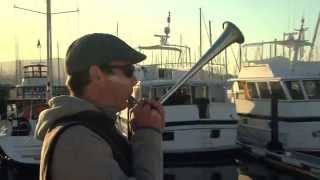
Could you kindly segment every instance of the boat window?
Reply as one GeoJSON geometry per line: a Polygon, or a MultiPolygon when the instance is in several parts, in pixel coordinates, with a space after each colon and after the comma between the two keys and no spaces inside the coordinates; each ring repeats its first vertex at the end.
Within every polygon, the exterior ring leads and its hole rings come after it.
{"type": "Polygon", "coordinates": [[[146,87],[144,86],[142,87],[139,85],[135,86],[134,85],[133,91],[133,95],[136,99],[140,99],[144,98],[145,99],[149,99],[149,97],[150,87],[146,87]]]}
{"type": "Polygon", "coordinates": [[[247,82],[248,93],[250,98],[259,98],[256,87],[254,82],[247,82]]]}
{"type": "Polygon", "coordinates": [[[32,77],[32,71],[24,71],[24,78],[28,78],[32,77]]]}
{"type": "Polygon", "coordinates": [[[33,71],[33,77],[38,78],[40,77],[40,71],[33,71]]]}
{"type": "Polygon", "coordinates": [[[271,96],[268,86],[267,82],[259,82],[257,83],[259,88],[260,93],[260,97],[264,99],[267,99],[271,97],[271,96]]]}
{"type": "Polygon", "coordinates": [[[168,99],[168,103],[169,101],[171,105],[186,105],[191,104],[191,97],[190,88],[187,86],[185,86],[180,88],[168,99]]]}
{"type": "Polygon", "coordinates": [[[209,102],[208,91],[208,87],[206,86],[193,86],[191,87],[192,91],[192,97],[193,101],[192,104],[195,104],[202,107],[203,106],[202,110],[199,109],[199,113],[203,115],[200,115],[200,117],[205,117],[206,110],[206,106],[209,102]]]}
{"type": "Polygon", "coordinates": [[[271,93],[272,95],[281,100],[286,100],[286,96],[285,95],[281,85],[280,82],[270,82],[269,85],[270,83],[271,93]]]}
{"type": "Polygon", "coordinates": [[[44,78],[47,77],[47,67],[45,66],[46,67],[42,67],[40,73],[40,77],[44,78]]]}
{"type": "MultiPolygon", "coordinates": [[[[154,87],[152,91],[152,99],[154,100],[158,100],[167,92],[170,87],[166,86],[162,86],[160,87],[154,87]]],[[[168,101],[167,99],[166,103],[168,101]]]]}
{"type": "Polygon", "coordinates": [[[10,120],[12,120],[16,118],[17,114],[17,108],[16,104],[8,104],[7,107],[7,118],[10,120]]]}
{"type": "MultiPolygon", "coordinates": [[[[66,86],[54,86],[53,89],[53,96],[65,95],[69,94],[69,92],[66,86]]],[[[40,90],[43,91],[45,91],[45,89],[40,90]]]]}
{"type": "Polygon", "coordinates": [[[166,69],[160,68],[158,72],[159,74],[159,79],[172,79],[172,69],[170,69],[164,68],[166,69]]]}
{"type": "Polygon", "coordinates": [[[208,98],[208,96],[207,87],[205,86],[193,86],[192,88],[193,90],[194,95],[193,93],[193,95],[195,99],[198,98],[208,98]]]}
{"type": "Polygon", "coordinates": [[[309,99],[320,99],[320,80],[307,80],[303,81],[303,84],[309,99]]]}
{"type": "Polygon", "coordinates": [[[212,102],[225,102],[226,94],[225,89],[223,85],[224,84],[214,84],[216,85],[211,85],[210,92],[211,93],[210,97],[212,102]]]}
{"type": "Polygon", "coordinates": [[[245,94],[246,82],[244,81],[239,81],[237,82],[239,90],[237,90],[239,91],[235,90],[236,94],[236,98],[239,99],[244,99],[246,98],[245,94]]]}
{"type": "Polygon", "coordinates": [[[142,87],[142,93],[141,91],[142,98],[149,99],[149,97],[150,87],[142,87]]]}
{"type": "Polygon", "coordinates": [[[23,94],[23,88],[19,87],[17,89],[17,96],[22,96],[23,94]]]}
{"type": "Polygon", "coordinates": [[[293,100],[303,100],[304,98],[299,82],[300,81],[285,81],[285,83],[290,94],[293,100]]]}

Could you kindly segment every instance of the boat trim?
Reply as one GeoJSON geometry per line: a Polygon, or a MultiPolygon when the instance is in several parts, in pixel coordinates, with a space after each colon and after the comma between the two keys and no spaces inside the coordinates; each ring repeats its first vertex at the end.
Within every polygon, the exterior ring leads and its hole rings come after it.
{"type": "Polygon", "coordinates": [[[166,122],[166,127],[173,126],[191,125],[200,125],[217,124],[236,124],[239,122],[236,120],[215,120],[212,119],[208,120],[201,120],[185,121],[168,122],[166,122]]]}
{"type": "MultiPolygon", "coordinates": [[[[318,116],[313,116],[311,117],[277,117],[278,121],[289,122],[295,123],[300,122],[320,122],[320,117],[318,116]]],[[[239,113],[237,114],[241,117],[249,118],[253,118],[259,120],[271,120],[272,117],[270,116],[264,115],[260,115],[248,113],[239,113]]]]}

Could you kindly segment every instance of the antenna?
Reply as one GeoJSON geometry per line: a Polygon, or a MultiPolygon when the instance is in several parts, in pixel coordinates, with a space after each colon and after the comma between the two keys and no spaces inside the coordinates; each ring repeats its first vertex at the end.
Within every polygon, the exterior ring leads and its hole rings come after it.
{"type": "Polygon", "coordinates": [[[37,47],[39,50],[39,59],[41,65],[41,59],[42,61],[41,54],[41,45],[40,38],[39,40],[38,38],[37,47]]]}
{"type": "Polygon", "coordinates": [[[117,21],[116,31],[116,35],[118,38],[119,28],[119,23],[117,21]]]}
{"type": "MultiPolygon", "coordinates": [[[[297,41],[299,41],[295,43],[294,48],[294,54],[293,61],[297,61],[298,59],[298,54],[301,47],[300,48],[301,44],[300,46],[301,43],[300,42],[304,41],[304,34],[307,29],[308,31],[308,28],[304,28],[304,17],[302,17],[301,22],[301,24],[300,29],[294,29],[299,32],[298,37],[297,41]]],[[[300,58],[302,57],[303,53],[301,53],[302,51],[300,53],[300,58]]]]}
{"type": "Polygon", "coordinates": [[[167,45],[168,43],[168,39],[170,36],[169,37],[170,31],[171,16],[171,12],[169,10],[167,20],[168,26],[164,28],[164,31],[165,35],[162,35],[156,34],[153,36],[158,37],[160,38],[160,45],[167,45]]]}

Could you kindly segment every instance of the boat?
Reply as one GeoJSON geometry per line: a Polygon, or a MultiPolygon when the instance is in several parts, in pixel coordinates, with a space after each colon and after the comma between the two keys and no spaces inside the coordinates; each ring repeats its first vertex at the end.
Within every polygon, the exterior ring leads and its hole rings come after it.
{"type": "MultiPolygon", "coordinates": [[[[39,63],[33,63],[35,64],[25,65],[23,68],[24,75],[20,84],[17,85],[9,91],[9,96],[6,102],[7,108],[6,116],[2,117],[0,131],[0,159],[1,163],[6,164],[6,168],[12,168],[16,169],[23,168],[31,168],[38,169],[39,166],[40,154],[42,142],[36,139],[34,136],[35,129],[39,113],[48,107],[47,103],[47,66],[39,63]]],[[[53,84],[53,95],[67,94],[67,90],[65,86],[53,84]]]]}
{"type": "MultiPolygon", "coordinates": [[[[233,84],[232,89],[232,100],[235,104],[237,113],[240,117],[238,133],[238,140],[241,144],[252,147],[257,147],[261,150],[283,153],[293,154],[300,153],[316,156],[320,156],[320,112],[318,108],[320,104],[320,61],[313,59],[307,58],[304,48],[314,46],[314,39],[311,43],[304,39],[304,33],[307,28],[304,28],[304,20],[302,19],[300,29],[292,33],[285,33],[289,38],[278,42],[278,40],[267,42],[252,43],[244,45],[243,48],[253,47],[258,48],[259,52],[255,53],[256,57],[253,61],[247,58],[242,67],[237,78],[230,80],[233,84]],[[271,48],[269,51],[263,48],[264,44],[271,48]],[[263,52],[270,52],[264,56],[263,52]],[[278,53],[280,47],[282,52],[278,53]]],[[[317,27],[319,26],[319,21],[317,27]]]]}
{"type": "MultiPolygon", "coordinates": [[[[172,160],[179,155],[193,156],[195,154],[210,154],[210,152],[233,151],[237,149],[236,139],[237,125],[238,120],[233,103],[226,102],[225,93],[225,80],[221,74],[211,72],[209,66],[201,70],[181,87],[163,103],[165,112],[165,126],[163,134],[163,149],[165,156],[165,160],[172,160]]],[[[136,69],[136,75],[138,82],[133,91],[133,97],[137,99],[146,99],[159,100],[176,82],[183,75],[188,72],[193,63],[189,55],[190,48],[186,46],[174,45],[168,43],[169,33],[168,26],[165,30],[166,35],[156,35],[161,38],[160,45],[144,46],[138,48],[145,53],[153,54],[148,58],[155,58],[156,60],[146,58],[145,62],[152,62],[149,64],[139,64],[136,69]],[[174,53],[179,53],[176,55],[171,55],[174,53]]],[[[129,116],[122,115],[124,119],[129,116]]]]}
{"type": "MultiPolygon", "coordinates": [[[[164,102],[165,116],[165,128],[163,133],[164,153],[191,153],[226,150],[236,148],[236,140],[237,116],[233,104],[225,102],[225,92],[223,86],[224,85],[223,81],[201,80],[192,79],[186,83],[180,88],[168,99],[164,102]]],[[[143,80],[138,83],[134,89],[134,97],[138,99],[149,99],[158,100],[161,96],[165,94],[168,89],[175,84],[176,80],[175,78],[171,79],[165,79],[143,80]]],[[[175,72],[178,74],[182,71],[173,71],[173,77],[175,72]]]]}

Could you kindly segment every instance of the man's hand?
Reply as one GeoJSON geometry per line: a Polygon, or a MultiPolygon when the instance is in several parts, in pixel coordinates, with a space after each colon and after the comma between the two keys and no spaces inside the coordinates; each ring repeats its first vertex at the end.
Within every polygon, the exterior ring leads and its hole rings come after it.
{"type": "Polygon", "coordinates": [[[155,101],[146,100],[142,100],[132,109],[133,117],[132,121],[131,122],[133,129],[134,130],[141,128],[153,128],[160,129],[164,128],[164,111],[163,107],[159,102],[155,101]]]}

